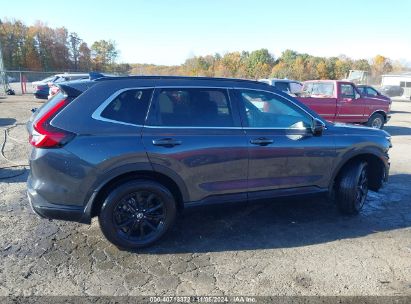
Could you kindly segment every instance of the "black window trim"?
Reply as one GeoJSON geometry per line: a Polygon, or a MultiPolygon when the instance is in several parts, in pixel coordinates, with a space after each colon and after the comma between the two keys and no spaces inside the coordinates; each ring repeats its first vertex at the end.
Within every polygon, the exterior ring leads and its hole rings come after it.
{"type": "MultiPolygon", "coordinates": [[[[154,99],[157,94],[158,90],[165,89],[185,89],[183,88],[192,89],[196,88],[207,89],[222,89],[227,91],[228,101],[233,112],[234,125],[237,120],[234,116],[237,116],[241,123],[241,116],[239,106],[239,101],[233,100],[231,92],[235,94],[236,90],[242,90],[259,91],[269,93],[284,99],[295,106],[308,115],[312,119],[319,119],[326,125],[325,121],[312,115],[303,108],[297,104],[291,99],[283,96],[272,91],[244,87],[204,86],[175,85],[167,86],[162,85],[159,86],[129,87],[118,90],[111,95],[93,112],[92,117],[93,119],[101,121],[130,126],[161,129],[162,128],[189,129],[231,129],[235,130],[242,129],[268,129],[275,130],[279,129],[282,130],[290,128],[280,128],[272,127],[268,128],[245,127],[241,124],[239,126],[227,127],[217,127],[185,126],[156,126],[148,124],[147,123],[154,99]],[[101,114],[112,101],[122,93],[129,90],[135,90],[137,89],[153,89],[153,93],[152,93],[145,119],[145,124],[143,125],[123,122],[102,117],[101,114]]],[[[307,128],[300,129],[296,128],[291,128],[293,130],[306,130],[307,128]]]]}

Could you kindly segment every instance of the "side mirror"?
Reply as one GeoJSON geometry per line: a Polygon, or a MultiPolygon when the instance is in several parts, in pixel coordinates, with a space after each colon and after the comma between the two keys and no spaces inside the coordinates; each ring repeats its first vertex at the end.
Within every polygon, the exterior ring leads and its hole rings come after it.
{"type": "Polygon", "coordinates": [[[316,118],[312,119],[311,130],[314,136],[321,136],[325,128],[325,124],[320,120],[316,118]]]}
{"type": "Polygon", "coordinates": [[[361,95],[360,94],[356,92],[355,95],[355,99],[357,99],[361,98],[361,95]]]}

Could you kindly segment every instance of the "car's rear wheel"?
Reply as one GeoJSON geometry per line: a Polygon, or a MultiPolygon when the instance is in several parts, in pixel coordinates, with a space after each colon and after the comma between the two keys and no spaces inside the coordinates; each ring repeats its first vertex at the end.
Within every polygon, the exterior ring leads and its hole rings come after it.
{"type": "Polygon", "coordinates": [[[103,233],[108,240],[119,247],[127,249],[136,249],[146,247],[151,245],[160,239],[167,232],[174,222],[176,215],[176,205],[174,197],[168,189],[161,184],[148,180],[137,180],[125,183],[118,186],[111,191],[106,198],[101,208],[99,216],[99,222],[103,233]]]}
{"type": "Polygon", "coordinates": [[[383,128],[385,121],[383,114],[375,113],[369,119],[367,123],[367,126],[374,128],[381,129],[383,128]]]}
{"type": "Polygon", "coordinates": [[[335,198],[339,209],[342,213],[347,214],[358,214],[363,207],[368,193],[368,167],[366,162],[355,162],[351,164],[344,168],[337,182],[336,187],[335,198]]]}

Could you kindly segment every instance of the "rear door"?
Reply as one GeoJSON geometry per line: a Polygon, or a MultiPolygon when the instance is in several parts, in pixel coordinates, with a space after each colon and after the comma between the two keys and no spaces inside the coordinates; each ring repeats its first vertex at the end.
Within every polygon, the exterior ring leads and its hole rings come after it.
{"type": "Polygon", "coordinates": [[[168,172],[178,177],[186,186],[190,202],[201,202],[205,199],[213,200],[217,196],[223,194],[232,194],[236,200],[246,200],[248,160],[247,144],[245,134],[241,126],[238,109],[230,100],[229,92],[226,88],[172,87],[157,88],[155,92],[143,134],[143,141],[154,170],[161,172],[168,172]]]}
{"type": "Polygon", "coordinates": [[[263,195],[272,196],[270,191],[298,188],[302,191],[315,191],[327,187],[332,162],[334,155],[334,143],[333,138],[325,133],[321,136],[313,136],[310,127],[312,118],[304,111],[281,96],[266,91],[243,89],[235,89],[238,100],[243,123],[247,138],[249,150],[249,165],[248,186],[250,199],[259,198],[263,195]]]}

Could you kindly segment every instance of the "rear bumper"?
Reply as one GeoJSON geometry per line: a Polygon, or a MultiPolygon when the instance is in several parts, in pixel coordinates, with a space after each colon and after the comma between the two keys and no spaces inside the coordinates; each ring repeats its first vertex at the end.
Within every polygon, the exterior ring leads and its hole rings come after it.
{"type": "Polygon", "coordinates": [[[85,207],[66,205],[53,204],[48,202],[38,194],[35,190],[30,187],[29,182],[27,185],[27,194],[30,205],[33,211],[42,218],[63,220],[68,221],[72,221],[81,223],[90,224],[91,219],[85,207]]]}

